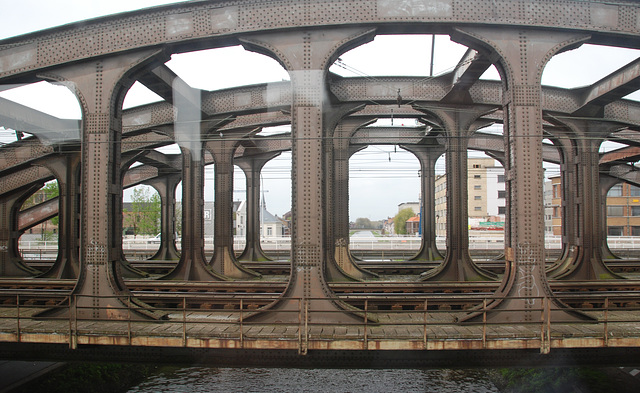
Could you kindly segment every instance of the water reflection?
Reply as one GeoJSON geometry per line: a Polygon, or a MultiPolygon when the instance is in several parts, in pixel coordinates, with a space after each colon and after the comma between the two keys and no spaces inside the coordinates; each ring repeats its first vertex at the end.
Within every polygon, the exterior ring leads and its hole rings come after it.
{"type": "Polygon", "coordinates": [[[263,392],[397,392],[469,392],[486,393],[499,391],[489,379],[486,373],[480,370],[420,369],[291,369],[269,368],[222,368],[188,367],[154,376],[128,391],[130,393],[163,392],[210,392],[214,391],[263,392]]]}

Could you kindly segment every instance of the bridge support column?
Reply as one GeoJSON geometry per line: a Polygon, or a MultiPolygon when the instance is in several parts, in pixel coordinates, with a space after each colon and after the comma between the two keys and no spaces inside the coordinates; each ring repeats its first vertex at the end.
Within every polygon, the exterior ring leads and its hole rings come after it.
{"type": "Polygon", "coordinates": [[[165,279],[189,281],[222,281],[230,278],[213,271],[207,262],[204,251],[204,172],[205,156],[204,141],[211,131],[227,123],[229,119],[203,119],[207,114],[202,112],[201,92],[189,86],[179,78],[175,78],[172,83],[173,101],[175,111],[173,128],[162,130],[172,136],[181,149],[182,155],[182,243],[180,259],[173,271],[161,278],[165,279]]]}
{"type": "Polygon", "coordinates": [[[188,136],[184,136],[186,147],[181,145],[183,165],[182,178],[182,243],[180,259],[173,271],[162,277],[163,279],[189,281],[223,281],[229,279],[211,270],[207,262],[204,251],[204,151],[199,135],[199,125],[196,125],[198,132],[194,139],[190,140],[188,136]]]}
{"type": "MultiPolygon", "coordinates": [[[[506,267],[502,282],[492,301],[487,304],[486,319],[491,322],[520,322],[539,321],[545,300],[549,299],[551,319],[557,321],[589,320],[585,315],[569,308],[554,296],[548,284],[545,271],[542,141],[543,137],[540,80],[545,65],[552,56],[562,50],[580,45],[588,36],[563,32],[554,33],[511,28],[497,30],[481,27],[461,28],[453,35],[455,39],[488,54],[499,70],[505,87],[504,97],[506,166],[507,202],[508,209],[505,229],[506,267]]],[[[484,312],[469,314],[463,321],[478,322],[482,320],[484,312]]]]}
{"type": "Polygon", "coordinates": [[[176,229],[175,222],[176,218],[175,209],[175,193],[177,186],[182,179],[181,174],[170,174],[145,182],[145,183],[153,187],[158,193],[161,201],[161,235],[159,249],[149,260],[179,260],[180,256],[176,247],[176,229]]]}
{"type": "MultiPolygon", "coordinates": [[[[89,62],[79,63],[50,71],[45,77],[70,84],[71,89],[78,95],[83,110],[82,129],[82,179],[81,183],[82,211],[80,218],[80,272],[77,283],[71,295],[72,307],[78,318],[115,319],[126,319],[130,316],[127,308],[132,308],[131,318],[157,318],[161,315],[152,311],[143,303],[133,297],[124,284],[120,272],[122,217],[116,217],[122,197],[122,188],[120,163],[121,113],[125,93],[133,83],[129,76],[146,62],[157,56],[160,52],[149,50],[129,53],[89,62]]],[[[42,316],[69,314],[69,310],[65,308],[44,312],[42,316]]]]}
{"type": "Polygon", "coordinates": [[[259,216],[262,208],[260,201],[261,190],[260,173],[265,164],[280,154],[280,152],[247,156],[234,161],[244,172],[246,180],[246,202],[247,206],[246,239],[246,246],[242,253],[237,259],[241,261],[270,261],[271,259],[266,256],[261,246],[261,237],[260,232],[261,224],[259,216]]]}
{"type": "Polygon", "coordinates": [[[493,108],[477,106],[457,109],[437,110],[431,110],[440,120],[445,128],[446,136],[447,210],[447,252],[444,262],[436,268],[423,274],[422,280],[447,281],[484,281],[497,279],[496,275],[480,268],[473,263],[469,253],[468,200],[468,185],[467,152],[469,137],[478,126],[475,122],[484,113],[493,111],[493,108]]]}
{"type": "Polygon", "coordinates": [[[442,255],[437,248],[436,241],[435,192],[435,165],[437,160],[445,151],[440,145],[401,145],[402,148],[411,152],[417,157],[420,163],[421,185],[421,229],[422,237],[421,246],[417,254],[410,259],[412,261],[439,261],[444,259],[442,255]]]}
{"type": "Polygon", "coordinates": [[[623,278],[609,270],[604,264],[601,251],[602,237],[600,221],[600,193],[593,190],[600,190],[599,181],[599,148],[605,137],[621,126],[617,124],[591,120],[563,118],[551,120],[568,127],[571,138],[563,138],[563,155],[566,165],[562,168],[563,202],[563,249],[567,250],[564,261],[546,274],[552,279],[590,280],[623,278]]]}
{"type": "Polygon", "coordinates": [[[350,240],[349,231],[349,160],[354,151],[349,145],[350,138],[355,131],[368,124],[359,119],[344,119],[345,115],[344,110],[351,111],[360,108],[344,106],[340,109],[330,111],[330,116],[334,118],[329,121],[326,129],[329,134],[333,134],[332,142],[326,143],[326,176],[329,180],[326,185],[327,221],[328,238],[327,243],[327,277],[329,281],[355,281],[379,276],[358,266],[349,249],[350,240]]]}
{"type": "Polygon", "coordinates": [[[40,272],[24,264],[18,249],[18,239],[22,233],[18,230],[17,215],[23,203],[27,199],[35,192],[41,188],[43,184],[39,183],[31,186],[24,187],[14,192],[0,196],[0,277],[28,277],[36,275],[40,272]]]}
{"type": "MultiPolygon", "coordinates": [[[[323,194],[325,178],[323,158],[325,138],[324,113],[329,99],[325,85],[328,68],[340,54],[373,38],[373,30],[344,28],[327,31],[319,30],[304,30],[288,33],[265,34],[242,40],[245,48],[269,55],[278,60],[290,73],[293,92],[291,113],[292,129],[292,271],[288,287],[281,298],[266,308],[264,313],[254,316],[255,320],[300,323],[302,317],[305,322],[324,322],[337,323],[362,322],[362,318],[344,311],[350,309],[347,305],[332,298],[333,294],[326,281],[326,243],[325,217],[326,211],[323,194]]],[[[306,353],[306,348],[301,348],[301,353],[306,353]]]]}
{"type": "Polygon", "coordinates": [[[48,168],[57,179],[59,188],[58,213],[59,222],[58,227],[58,255],[52,267],[39,277],[62,279],[76,279],[79,274],[78,245],[79,235],[77,231],[78,211],[78,176],[81,154],[66,154],[54,158],[50,157],[42,161],[42,165],[48,168]]]}
{"type": "Polygon", "coordinates": [[[238,139],[248,133],[246,131],[227,132],[217,135],[216,139],[207,141],[205,147],[213,156],[215,164],[215,178],[214,253],[211,263],[213,270],[228,277],[236,279],[249,279],[261,277],[259,273],[243,267],[236,258],[233,247],[234,236],[233,223],[233,154],[238,143],[238,139]]]}

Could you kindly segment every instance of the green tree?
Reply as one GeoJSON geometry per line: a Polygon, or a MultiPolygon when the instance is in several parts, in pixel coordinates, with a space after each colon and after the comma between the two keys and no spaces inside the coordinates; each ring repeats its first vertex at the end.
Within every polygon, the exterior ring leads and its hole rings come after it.
{"type": "MultiPolygon", "coordinates": [[[[41,189],[44,193],[46,196],[46,200],[48,200],[59,196],[59,188],[58,183],[57,181],[53,181],[45,184],[45,186],[41,189]]],[[[57,215],[51,219],[51,223],[56,226],[59,224],[59,216],[57,215]]]]}
{"type": "Polygon", "coordinates": [[[373,227],[371,222],[370,219],[360,217],[362,218],[357,218],[355,224],[355,228],[360,229],[372,229],[373,227]]]}
{"type": "Polygon", "coordinates": [[[182,233],[182,204],[180,203],[176,203],[175,206],[175,230],[179,237],[182,233]]]}
{"type": "Polygon", "coordinates": [[[152,192],[150,187],[142,186],[134,187],[133,192],[131,205],[131,209],[124,209],[125,217],[125,226],[133,228],[135,235],[141,234],[150,235],[154,235],[160,232],[161,218],[161,201],[157,192],[152,192]]]}
{"type": "Polygon", "coordinates": [[[406,234],[406,221],[410,218],[414,216],[415,214],[411,208],[406,208],[401,210],[400,210],[394,219],[394,228],[396,234],[406,234]]]}
{"type": "Polygon", "coordinates": [[[43,187],[31,195],[21,206],[21,211],[44,202],[55,197],[59,196],[59,191],[58,182],[55,180],[46,183],[43,187]]]}

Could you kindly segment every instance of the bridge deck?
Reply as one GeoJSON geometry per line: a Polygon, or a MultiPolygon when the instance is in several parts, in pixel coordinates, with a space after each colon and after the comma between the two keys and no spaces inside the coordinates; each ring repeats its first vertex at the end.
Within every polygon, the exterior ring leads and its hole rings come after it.
{"type": "Polygon", "coordinates": [[[541,349],[542,353],[558,348],[640,347],[640,310],[585,310],[586,314],[598,319],[599,323],[573,323],[545,322],[542,317],[529,323],[509,324],[484,324],[462,325],[456,322],[467,311],[425,311],[407,310],[371,312],[367,315],[379,319],[374,323],[369,321],[351,324],[307,324],[306,329],[302,318],[300,324],[267,324],[242,321],[249,312],[245,310],[171,310],[165,320],[155,321],[47,319],[33,317],[44,309],[43,307],[0,307],[0,342],[15,343],[69,344],[71,348],[87,344],[117,346],[179,347],[187,348],[280,349],[297,350],[304,353],[309,350],[449,350],[490,349],[541,349]]]}

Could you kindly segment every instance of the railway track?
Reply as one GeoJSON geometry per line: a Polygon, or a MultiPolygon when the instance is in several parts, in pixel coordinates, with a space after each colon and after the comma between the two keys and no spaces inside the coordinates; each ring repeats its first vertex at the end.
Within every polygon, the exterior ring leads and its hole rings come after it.
{"type": "MultiPolygon", "coordinates": [[[[366,301],[368,310],[409,310],[418,309],[461,310],[473,307],[492,297],[499,284],[495,282],[427,282],[374,281],[351,283],[331,283],[330,286],[339,299],[363,309],[366,301]]],[[[285,281],[188,282],[142,280],[127,280],[126,284],[134,296],[156,308],[169,309],[180,309],[184,307],[191,309],[238,309],[242,300],[243,308],[255,309],[270,303],[279,297],[286,287],[285,281]]],[[[575,308],[602,308],[606,305],[610,308],[640,308],[640,280],[616,280],[612,281],[551,281],[550,285],[555,295],[565,303],[575,308]]],[[[22,305],[54,306],[69,296],[75,284],[75,280],[3,279],[0,283],[0,303],[12,305],[18,302],[22,305]]]]}
{"type": "MultiPolygon", "coordinates": [[[[358,264],[365,269],[381,275],[417,275],[434,268],[438,266],[440,262],[376,261],[359,261],[358,264]]],[[[270,261],[268,262],[242,262],[243,266],[258,272],[264,275],[288,275],[290,271],[290,261],[270,261]]],[[[161,275],[169,273],[176,265],[176,261],[157,261],[146,260],[142,261],[131,261],[130,263],[137,268],[152,275],[161,275]]],[[[614,273],[640,273],[640,260],[612,260],[605,263],[614,273]]],[[[476,261],[477,265],[482,268],[501,275],[504,271],[504,261],[476,261]]],[[[51,267],[53,261],[30,261],[28,265],[44,272],[51,267]]]]}

